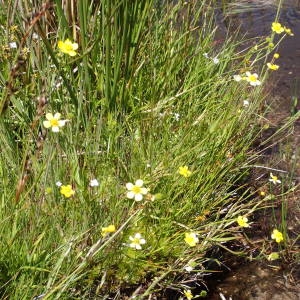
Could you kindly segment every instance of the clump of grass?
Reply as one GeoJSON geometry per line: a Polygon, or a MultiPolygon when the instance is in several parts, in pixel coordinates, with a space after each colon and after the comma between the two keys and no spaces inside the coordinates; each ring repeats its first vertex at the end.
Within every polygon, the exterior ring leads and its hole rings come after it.
{"type": "Polygon", "coordinates": [[[238,216],[251,214],[260,203],[252,203],[243,182],[248,170],[245,166],[249,159],[249,149],[258,130],[256,123],[262,103],[262,89],[243,81],[237,82],[232,79],[234,75],[248,71],[259,72],[255,62],[265,57],[265,41],[257,49],[237,50],[241,42],[233,38],[227,38],[217,45],[214,40],[215,27],[212,21],[212,1],[169,2],[104,0],[70,2],[70,6],[62,6],[61,1],[36,7],[38,13],[33,14],[29,2],[7,6],[8,19],[6,29],[1,37],[2,44],[17,43],[17,49],[11,48],[1,56],[2,73],[1,84],[8,80],[10,84],[1,91],[1,139],[2,145],[0,170],[3,181],[1,188],[1,231],[2,241],[0,255],[2,296],[17,299],[43,295],[44,299],[62,299],[106,296],[119,293],[128,286],[142,285],[136,292],[142,298],[152,294],[159,282],[164,288],[192,260],[198,272],[207,272],[204,267],[207,249],[236,238],[238,216]],[[22,64],[16,68],[16,64],[22,57],[22,64]],[[57,48],[58,41],[63,52],[57,48]]]}

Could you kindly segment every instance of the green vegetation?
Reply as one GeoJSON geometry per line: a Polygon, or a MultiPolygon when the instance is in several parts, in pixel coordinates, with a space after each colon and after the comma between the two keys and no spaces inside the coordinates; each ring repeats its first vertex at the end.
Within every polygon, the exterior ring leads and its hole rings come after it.
{"type": "Polygon", "coordinates": [[[40,1],[15,1],[1,8],[1,73],[0,124],[1,152],[0,156],[1,198],[0,290],[2,299],[29,299],[44,294],[43,299],[88,299],[126,292],[130,296],[138,286],[136,293],[141,299],[171,284],[178,274],[187,274],[186,265],[205,274],[205,263],[209,258],[206,252],[214,246],[225,247],[224,243],[239,238],[242,227],[247,227],[247,219],[261,203],[244,185],[249,169],[247,165],[256,158],[250,147],[261,128],[263,100],[260,78],[265,78],[267,73],[260,74],[258,63],[264,60],[271,50],[268,40],[257,40],[256,47],[241,50],[242,41],[232,37],[216,40],[212,1],[180,1],[175,5],[168,1],[134,0],[68,1],[64,7],[59,0],[44,4],[40,1]]]}

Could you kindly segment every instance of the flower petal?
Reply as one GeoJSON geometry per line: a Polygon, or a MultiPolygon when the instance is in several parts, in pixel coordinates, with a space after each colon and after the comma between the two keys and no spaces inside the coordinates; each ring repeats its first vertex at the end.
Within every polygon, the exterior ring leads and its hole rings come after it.
{"type": "Polygon", "coordinates": [[[51,126],[51,125],[50,121],[43,121],[43,126],[46,128],[50,128],[51,126]]]}
{"type": "Polygon", "coordinates": [[[65,124],[67,120],[59,120],[58,122],[58,126],[61,127],[65,126],[65,124]]]}
{"type": "Polygon", "coordinates": [[[141,194],[135,194],[134,198],[136,202],[137,201],[141,201],[143,199],[143,195],[141,194]]]}
{"type": "Polygon", "coordinates": [[[132,190],[133,186],[133,184],[131,183],[126,183],[126,187],[130,192],[132,190]]]}
{"type": "Polygon", "coordinates": [[[148,189],[146,188],[141,188],[141,194],[146,195],[148,193],[148,189]]]}
{"type": "Polygon", "coordinates": [[[54,119],[55,119],[59,120],[61,116],[61,114],[57,112],[57,113],[54,114],[54,119]]]}
{"type": "Polygon", "coordinates": [[[127,198],[132,199],[136,196],[135,195],[134,192],[130,191],[127,193],[127,198]]]}
{"type": "Polygon", "coordinates": [[[135,185],[139,187],[142,187],[144,183],[143,180],[139,179],[137,181],[136,179],[135,185]]]}
{"type": "Polygon", "coordinates": [[[52,128],[52,132],[59,132],[59,127],[57,126],[53,126],[52,128]]]}
{"type": "Polygon", "coordinates": [[[77,50],[78,48],[78,44],[76,43],[72,43],[72,46],[73,50],[77,50]]]}
{"type": "Polygon", "coordinates": [[[47,113],[46,115],[46,119],[50,121],[51,120],[54,118],[52,113],[47,113]]]}

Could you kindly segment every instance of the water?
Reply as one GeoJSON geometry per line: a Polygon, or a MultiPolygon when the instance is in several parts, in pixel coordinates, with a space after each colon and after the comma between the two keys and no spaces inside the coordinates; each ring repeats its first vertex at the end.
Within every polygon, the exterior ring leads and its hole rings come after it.
{"type": "MultiPolygon", "coordinates": [[[[214,277],[210,283],[210,293],[206,299],[215,300],[219,299],[246,300],[300,300],[300,262],[291,260],[291,264],[276,262],[260,261],[250,263],[244,260],[237,260],[227,266],[232,270],[225,275],[214,277]]],[[[299,111],[300,95],[300,0],[285,0],[278,22],[292,29],[294,37],[287,37],[276,51],[281,54],[276,64],[280,65],[279,71],[273,72],[266,85],[269,92],[268,103],[272,107],[272,112],[268,118],[273,127],[279,126],[289,116],[299,111]]],[[[278,0],[237,0],[232,2],[225,15],[220,11],[217,17],[220,29],[219,38],[228,30],[228,24],[234,28],[239,28],[242,35],[247,33],[248,37],[267,36],[271,33],[271,25],[276,16],[278,0]]],[[[294,132],[288,141],[272,149],[268,155],[267,161],[263,161],[264,165],[274,166],[275,161],[276,167],[288,171],[294,182],[299,184],[300,180],[299,148],[300,142],[300,123],[298,119],[295,124],[294,132]],[[288,146],[291,152],[285,160],[278,150],[288,146]],[[297,161],[291,161],[292,157],[296,157],[297,161]]],[[[287,225],[290,237],[300,235],[300,206],[299,201],[300,195],[298,191],[288,202],[288,216],[287,225]]],[[[257,219],[259,234],[268,238],[271,226],[268,221],[272,213],[265,212],[265,216],[257,219]]],[[[299,240],[293,251],[300,252],[299,240]]],[[[277,212],[280,221],[280,207],[277,212]]],[[[259,174],[255,174],[256,178],[259,174]]]]}

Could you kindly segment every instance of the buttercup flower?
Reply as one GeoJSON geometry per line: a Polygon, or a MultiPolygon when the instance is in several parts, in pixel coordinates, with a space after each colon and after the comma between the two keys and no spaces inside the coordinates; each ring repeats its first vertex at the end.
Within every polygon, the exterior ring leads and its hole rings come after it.
{"type": "Polygon", "coordinates": [[[272,70],[278,70],[279,69],[279,65],[273,64],[271,63],[267,63],[267,67],[272,70]]]}
{"type": "Polygon", "coordinates": [[[60,113],[56,113],[55,112],[54,117],[52,113],[47,113],[46,116],[47,121],[43,121],[43,124],[45,128],[49,128],[51,127],[53,132],[59,132],[60,128],[61,127],[65,126],[65,124],[67,120],[60,120],[61,115],[60,113]]]}
{"type": "Polygon", "coordinates": [[[250,225],[248,223],[248,218],[243,216],[238,216],[237,221],[237,222],[240,227],[249,227],[250,225]]]}
{"type": "Polygon", "coordinates": [[[269,254],[267,258],[269,261],[273,261],[279,259],[279,253],[277,252],[273,252],[269,254]]]}
{"type": "Polygon", "coordinates": [[[283,236],[281,232],[276,229],[274,229],[272,233],[271,238],[273,239],[278,243],[279,243],[283,241],[283,236]]]}
{"type": "Polygon", "coordinates": [[[91,182],[88,184],[92,187],[96,187],[99,186],[99,183],[97,179],[93,179],[89,181],[91,182]]]}
{"type": "Polygon", "coordinates": [[[186,299],[190,300],[194,298],[193,294],[192,294],[191,290],[184,290],[184,294],[186,298],[186,299]]]}
{"type": "Polygon", "coordinates": [[[140,201],[143,199],[143,195],[145,195],[148,193],[148,189],[143,187],[143,180],[139,179],[137,180],[136,180],[135,184],[129,183],[126,184],[126,187],[129,192],[127,192],[127,198],[132,199],[133,199],[134,197],[135,201],[140,201]]]}
{"type": "Polygon", "coordinates": [[[107,234],[112,233],[116,231],[115,225],[110,225],[106,227],[102,227],[101,232],[102,230],[102,235],[104,238],[107,234]]]}
{"type": "Polygon", "coordinates": [[[192,172],[190,170],[189,172],[188,166],[181,166],[180,168],[179,166],[179,171],[178,171],[180,175],[185,176],[183,177],[187,177],[191,176],[192,172]]]}
{"type": "Polygon", "coordinates": [[[58,41],[58,47],[60,51],[71,56],[75,56],[77,54],[76,51],[78,49],[78,45],[77,43],[73,43],[68,39],[64,40],[66,41],[58,41]]]}
{"type": "Polygon", "coordinates": [[[199,240],[196,233],[192,232],[188,233],[185,233],[185,237],[184,241],[190,246],[192,247],[196,246],[196,245],[199,241],[199,240]]]}
{"type": "Polygon", "coordinates": [[[47,194],[51,194],[53,190],[52,189],[51,187],[47,187],[45,190],[46,195],[47,194]]]}
{"type": "Polygon", "coordinates": [[[270,172],[270,177],[269,181],[275,184],[280,183],[282,182],[278,179],[278,177],[274,175],[271,173],[270,172]]]}
{"type": "Polygon", "coordinates": [[[260,196],[264,197],[266,194],[266,192],[265,191],[261,191],[259,192],[260,196]]]}
{"type": "Polygon", "coordinates": [[[294,36],[294,35],[291,30],[292,29],[290,29],[286,27],[284,27],[284,30],[288,35],[293,36],[294,36]]]}
{"type": "Polygon", "coordinates": [[[146,240],[143,238],[142,237],[140,233],[136,233],[133,238],[131,235],[129,238],[131,242],[129,245],[129,247],[133,248],[137,250],[141,250],[143,248],[140,246],[146,243],[146,240]]]}
{"type": "Polygon", "coordinates": [[[278,59],[280,57],[279,53],[274,53],[273,57],[276,59],[278,59]]]}
{"type": "Polygon", "coordinates": [[[60,193],[66,197],[67,198],[69,198],[75,194],[75,191],[73,190],[71,185],[62,185],[60,188],[60,193]]]}
{"type": "Polygon", "coordinates": [[[258,79],[258,75],[255,73],[251,74],[250,72],[246,72],[246,75],[245,80],[252,86],[257,86],[261,84],[261,83],[258,79]]]}
{"type": "Polygon", "coordinates": [[[284,27],[282,27],[282,25],[278,22],[273,22],[272,25],[272,31],[278,34],[282,34],[280,33],[284,32],[284,27]]]}

